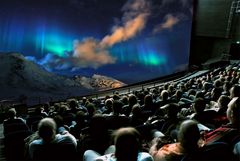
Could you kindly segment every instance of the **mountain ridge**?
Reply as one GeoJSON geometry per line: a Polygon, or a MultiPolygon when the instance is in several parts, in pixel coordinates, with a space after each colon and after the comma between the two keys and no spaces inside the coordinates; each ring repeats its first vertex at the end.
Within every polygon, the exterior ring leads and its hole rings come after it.
{"type": "Polygon", "coordinates": [[[125,84],[117,80],[110,77],[98,75],[94,74],[91,78],[80,76],[76,76],[73,78],[63,76],[50,72],[46,70],[41,66],[32,61],[27,60],[22,54],[18,53],[0,53],[0,67],[2,70],[0,73],[0,87],[2,92],[0,92],[0,99],[3,99],[13,97],[17,97],[21,95],[24,95],[28,97],[33,96],[62,96],[77,96],[107,89],[117,88],[125,85],[125,84]]]}

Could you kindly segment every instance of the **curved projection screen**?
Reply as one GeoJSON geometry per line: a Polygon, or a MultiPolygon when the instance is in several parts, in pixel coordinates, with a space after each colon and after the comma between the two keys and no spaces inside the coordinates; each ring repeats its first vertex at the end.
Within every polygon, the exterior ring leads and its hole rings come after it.
{"type": "Polygon", "coordinates": [[[188,64],[189,58],[190,44],[192,21],[192,0],[89,0],[43,0],[39,1],[25,0],[1,0],[0,11],[0,48],[1,56],[9,54],[9,52],[13,52],[22,54],[26,60],[33,62],[41,66],[49,72],[70,77],[77,76],[83,76],[87,78],[91,77],[95,74],[110,77],[128,85],[139,82],[167,75],[184,70],[188,64]]]}

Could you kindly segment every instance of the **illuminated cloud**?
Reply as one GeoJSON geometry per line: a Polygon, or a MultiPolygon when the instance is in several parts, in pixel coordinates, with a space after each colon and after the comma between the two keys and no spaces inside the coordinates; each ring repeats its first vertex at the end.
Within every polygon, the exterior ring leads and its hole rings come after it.
{"type": "Polygon", "coordinates": [[[122,7],[123,15],[121,22],[122,25],[115,25],[112,29],[112,33],[106,36],[100,41],[93,38],[85,38],[82,42],[78,41],[78,40],[74,42],[74,52],[73,57],[78,59],[78,66],[89,67],[97,68],[103,65],[115,63],[116,59],[115,57],[112,57],[108,50],[109,48],[118,43],[126,41],[134,37],[143,30],[147,21],[147,16],[149,15],[150,5],[149,1],[143,0],[130,0],[122,7]]]}
{"type": "Polygon", "coordinates": [[[130,20],[134,19],[136,17],[141,14],[150,14],[151,7],[151,3],[150,2],[152,1],[146,0],[130,0],[125,3],[125,5],[121,8],[123,9],[121,9],[123,13],[124,13],[122,18],[122,22],[125,23],[130,20]]]}
{"type": "Polygon", "coordinates": [[[180,18],[176,16],[176,17],[171,14],[167,14],[164,18],[164,22],[155,26],[155,28],[153,30],[154,35],[156,33],[162,32],[160,31],[164,30],[171,30],[175,25],[179,23],[180,19],[180,18]]]}
{"type": "Polygon", "coordinates": [[[108,35],[103,38],[101,42],[101,46],[104,47],[110,47],[117,43],[125,41],[131,38],[132,38],[144,28],[146,23],[146,14],[141,14],[132,20],[127,21],[124,26],[116,27],[111,35],[108,35]]]}
{"type": "Polygon", "coordinates": [[[123,6],[122,10],[124,13],[122,19],[122,26],[114,26],[112,30],[112,34],[108,35],[105,36],[100,43],[102,47],[110,47],[117,43],[125,41],[132,38],[137,35],[137,33],[141,32],[144,28],[147,21],[147,17],[150,13],[150,1],[144,0],[130,0],[123,6]]]}
{"type": "Polygon", "coordinates": [[[116,58],[112,57],[109,53],[107,49],[101,47],[99,42],[93,38],[88,38],[86,39],[85,39],[81,42],[75,42],[74,46],[75,50],[74,48],[73,58],[77,58],[76,65],[77,66],[84,67],[88,67],[97,68],[103,65],[108,64],[113,64],[116,60],[116,58]]]}

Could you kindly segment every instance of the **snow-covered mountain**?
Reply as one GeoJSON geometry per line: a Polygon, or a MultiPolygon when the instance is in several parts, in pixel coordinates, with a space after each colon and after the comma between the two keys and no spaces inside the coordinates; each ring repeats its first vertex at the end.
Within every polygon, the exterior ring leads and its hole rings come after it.
{"type": "Polygon", "coordinates": [[[116,88],[118,88],[126,85],[124,83],[110,77],[94,74],[93,76],[89,78],[87,77],[75,76],[74,79],[75,80],[81,84],[83,86],[91,89],[104,90],[116,88]]]}
{"type": "Polygon", "coordinates": [[[86,94],[103,89],[117,88],[126,84],[108,77],[97,75],[95,75],[91,78],[83,77],[79,76],[75,76],[75,78],[70,78],[62,76],[46,71],[44,68],[33,62],[28,60],[22,55],[18,53],[0,53],[0,70],[1,68],[0,77],[0,99],[13,98],[17,98],[22,95],[29,97],[47,96],[52,97],[65,97],[81,95],[86,94]]]}

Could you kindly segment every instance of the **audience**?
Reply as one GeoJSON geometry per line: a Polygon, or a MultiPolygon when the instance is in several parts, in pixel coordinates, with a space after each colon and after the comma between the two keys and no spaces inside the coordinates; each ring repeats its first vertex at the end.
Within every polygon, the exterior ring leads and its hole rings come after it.
{"type": "Polygon", "coordinates": [[[101,156],[97,153],[95,151],[89,150],[84,153],[84,161],[95,161],[93,160],[100,161],[115,161],[113,160],[120,161],[153,161],[152,157],[149,154],[145,152],[141,152],[141,138],[139,133],[136,129],[129,127],[127,128],[121,128],[114,132],[114,148],[112,148],[112,153],[101,156]]]}
{"type": "Polygon", "coordinates": [[[235,67],[219,68],[190,79],[171,81],[155,87],[145,88],[127,93],[114,92],[113,96],[109,95],[102,99],[89,98],[73,99],[48,105],[44,111],[43,105],[36,109],[35,114],[29,114],[26,119],[18,118],[15,109],[9,109],[8,117],[3,124],[5,137],[10,133],[15,132],[18,128],[9,128],[15,124],[20,124],[29,130],[28,125],[34,133],[26,143],[26,147],[28,147],[29,158],[35,160],[41,159],[48,160],[57,160],[61,155],[62,159],[69,159],[69,155],[76,157],[71,159],[82,160],[83,153],[86,161],[93,159],[98,160],[153,160],[148,153],[141,153],[149,151],[155,160],[164,160],[169,161],[182,159],[187,155],[193,155],[203,148],[221,142],[228,144],[232,153],[239,157],[240,127],[240,109],[239,102],[240,92],[240,73],[236,64],[235,67]],[[160,134],[161,138],[155,138],[156,142],[151,142],[153,133],[156,136],[160,134]],[[73,152],[72,155],[66,147],[72,151],[77,153],[77,157],[73,152]],[[114,141],[111,140],[111,134],[114,134],[114,141]],[[204,129],[197,129],[201,125],[204,129]],[[58,144],[59,148],[52,148],[57,146],[58,144]],[[66,155],[59,154],[61,152],[66,155]]]}

